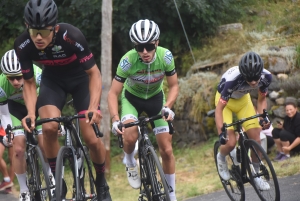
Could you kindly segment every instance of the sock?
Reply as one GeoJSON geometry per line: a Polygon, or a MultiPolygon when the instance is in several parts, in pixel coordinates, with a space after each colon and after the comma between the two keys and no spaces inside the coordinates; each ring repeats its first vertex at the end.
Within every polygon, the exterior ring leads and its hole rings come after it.
{"type": "Polygon", "coordinates": [[[218,159],[222,161],[223,162],[225,162],[226,158],[225,157],[227,156],[223,156],[220,152],[217,154],[218,159]]]}
{"type": "Polygon", "coordinates": [[[6,182],[10,182],[10,180],[11,182],[10,177],[5,177],[2,179],[6,182]]]}
{"type": "Polygon", "coordinates": [[[126,159],[126,166],[129,167],[135,167],[136,165],[136,161],[134,157],[135,153],[134,150],[132,153],[128,154],[125,152],[124,152],[126,159]]]}
{"type": "Polygon", "coordinates": [[[20,193],[23,193],[27,191],[28,193],[28,188],[26,184],[26,173],[22,173],[24,174],[16,174],[17,179],[20,187],[20,193]]]}
{"type": "Polygon", "coordinates": [[[104,186],[105,184],[105,174],[104,176],[105,170],[105,163],[101,164],[98,164],[93,162],[94,168],[95,168],[96,176],[96,182],[95,180],[96,186],[104,186]]]}
{"type": "Polygon", "coordinates": [[[166,180],[168,184],[172,187],[173,190],[174,191],[169,193],[170,197],[170,199],[171,201],[175,201],[176,200],[175,189],[175,173],[173,174],[165,174],[166,180]]]}
{"type": "Polygon", "coordinates": [[[55,173],[56,163],[56,157],[54,158],[47,158],[51,171],[54,177],[55,177],[55,173]]]}
{"type": "Polygon", "coordinates": [[[50,166],[48,162],[46,163],[45,161],[46,170],[47,168],[48,175],[51,175],[52,171],[51,173],[51,170],[50,166]]]}
{"type": "Polygon", "coordinates": [[[260,163],[256,163],[254,162],[252,163],[254,168],[257,174],[259,172],[260,168],[260,163]]]}
{"type": "Polygon", "coordinates": [[[290,154],[286,154],[287,157],[290,157],[290,154]]]}

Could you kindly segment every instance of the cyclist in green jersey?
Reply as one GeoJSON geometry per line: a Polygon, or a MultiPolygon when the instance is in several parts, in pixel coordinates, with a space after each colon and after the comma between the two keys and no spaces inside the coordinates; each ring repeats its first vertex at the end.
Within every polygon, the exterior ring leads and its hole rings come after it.
{"type": "Polygon", "coordinates": [[[120,122],[125,123],[134,122],[143,111],[149,116],[153,116],[161,113],[168,112],[169,114],[168,118],[156,120],[152,126],[154,132],[157,140],[162,161],[163,169],[168,183],[174,191],[169,194],[172,201],[176,200],[175,191],[175,160],[172,148],[172,137],[169,133],[169,129],[166,120],[172,120],[175,116],[174,112],[170,109],[173,105],[177,97],[179,89],[176,71],[172,54],[168,49],[158,46],[160,31],[158,26],[154,21],[147,20],[140,20],[133,24],[129,32],[130,39],[134,44],[135,49],[128,51],[121,59],[117,71],[108,95],[109,110],[113,121],[112,127],[112,131],[116,136],[118,133],[123,135],[124,151],[126,159],[126,170],[129,183],[133,188],[138,189],[141,184],[138,174],[138,170],[134,156],[134,150],[138,135],[138,127],[125,128],[121,132],[118,128],[120,122]],[[166,101],[162,88],[165,74],[169,88],[168,97],[166,101]],[[118,113],[118,97],[121,93],[121,104],[122,110],[120,117],[118,113]]]}
{"type": "MultiPolygon", "coordinates": [[[[1,67],[2,73],[0,76],[0,108],[4,107],[8,107],[8,108],[12,122],[12,126],[16,126],[21,125],[21,121],[27,114],[27,110],[24,102],[23,95],[23,85],[24,81],[20,65],[14,50],[8,50],[4,55],[1,60],[1,67]]],[[[29,196],[28,189],[26,182],[26,165],[25,152],[26,146],[25,139],[24,130],[20,129],[14,131],[14,137],[13,141],[14,151],[13,157],[14,169],[16,175],[20,186],[20,200],[31,200],[29,196]]],[[[41,69],[35,65],[33,66],[34,72],[35,81],[37,84],[37,93],[39,88],[39,84],[41,80],[41,69]]],[[[41,125],[37,129],[39,134],[38,139],[39,146],[44,153],[43,145],[41,125]]],[[[49,176],[52,182],[54,182],[54,178],[51,172],[50,166],[47,162],[49,176]]],[[[9,144],[5,135],[3,141],[4,145],[9,146],[13,145],[10,142],[9,144]]]]}

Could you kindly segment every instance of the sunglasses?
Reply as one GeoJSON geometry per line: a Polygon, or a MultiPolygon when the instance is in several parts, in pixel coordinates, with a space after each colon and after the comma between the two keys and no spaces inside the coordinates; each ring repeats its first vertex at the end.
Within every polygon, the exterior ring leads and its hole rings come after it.
{"type": "Polygon", "coordinates": [[[261,75],[259,75],[254,77],[248,78],[246,78],[247,83],[248,82],[257,81],[261,78],[261,75]]]}
{"type": "Polygon", "coordinates": [[[155,44],[149,43],[145,43],[147,44],[141,44],[135,45],[135,50],[138,52],[143,52],[145,48],[147,52],[151,51],[155,49],[155,44]]]}
{"type": "Polygon", "coordinates": [[[54,27],[53,27],[49,29],[46,28],[42,29],[37,29],[29,28],[27,29],[30,35],[31,36],[36,37],[39,33],[43,39],[44,38],[45,38],[49,36],[50,34],[54,29],[54,27]]]}
{"type": "Polygon", "coordinates": [[[11,80],[9,81],[14,81],[16,79],[18,81],[22,79],[24,77],[22,76],[13,76],[11,77],[7,77],[7,79],[11,80]]]}

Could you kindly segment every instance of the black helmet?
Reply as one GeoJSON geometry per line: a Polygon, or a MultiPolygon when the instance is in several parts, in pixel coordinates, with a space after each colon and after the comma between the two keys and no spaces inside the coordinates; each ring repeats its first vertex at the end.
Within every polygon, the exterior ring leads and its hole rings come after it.
{"type": "Polygon", "coordinates": [[[264,67],[263,61],[259,55],[254,52],[247,52],[241,59],[239,63],[239,70],[241,74],[248,82],[255,81],[259,80],[260,77],[264,67]]]}
{"type": "Polygon", "coordinates": [[[52,0],[31,0],[25,5],[24,16],[25,20],[28,25],[33,28],[43,28],[47,26],[53,26],[56,24],[58,15],[57,7],[54,1],[52,0]]]}

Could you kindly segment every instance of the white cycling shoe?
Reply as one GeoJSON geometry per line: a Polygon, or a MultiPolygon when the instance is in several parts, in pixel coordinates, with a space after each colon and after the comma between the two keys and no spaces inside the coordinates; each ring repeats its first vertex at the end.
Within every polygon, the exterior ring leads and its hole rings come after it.
{"type": "Polygon", "coordinates": [[[141,180],[139,176],[137,164],[135,167],[127,167],[127,164],[126,166],[127,178],[129,183],[131,186],[131,187],[135,189],[139,189],[141,185],[141,180]]]}
{"type": "Polygon", "coordinates": [[[29,192],[23,192],[25,193],[21,193],[19,197],[19,201],[31,201],[31,200],[29,192]]]}
{"type": "Polygon", "coordinates": [[[270,185],[266,182],[268,181],[266,181],[260,177],[256,177],[258,178],[254,178],[254,182],[256,186],[257,186],[259,190],[265,191],[270,189],[270,185]]]}
{"type": "Polygon", "coordinates": [[[227,181],[231,178],[228,168],[227,162],[226,159],[224,163],[222,160],[220,160],[218,155],[221,153],[218,153],[217,158],[217,160],[218,172],[220,176],[223,180],[227,181]]]}

